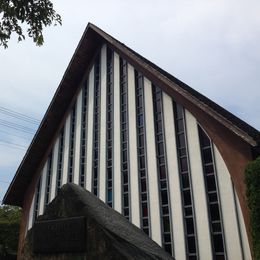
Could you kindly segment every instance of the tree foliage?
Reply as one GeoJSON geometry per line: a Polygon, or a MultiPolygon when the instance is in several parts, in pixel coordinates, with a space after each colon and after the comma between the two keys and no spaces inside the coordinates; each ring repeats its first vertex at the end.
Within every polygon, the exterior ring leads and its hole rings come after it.
{"type": "Polygon", "coordinates": [[[27,24],[27,32],[28,36],[32,38],[36,45],[41,46],[44,41],[43,33],[42,32],[44,27],[52,25],[54,22],[54,25],[61,24],[61,17],[56,12],[53,8],[53,4],[48,0],[0,0],[0,46],[8,47],[8,41],[14,31],[18,36],[18,41],[24,40],[25,36],[23,32],[23,24],[27,24]]]}
{"type": "Polygon", "coordinates": [[[0,255],[0,259],[2,259],[1,257],[6,257],[11,254],[16,254],[17,250],[19,234],[19,228],[20,224],[21,212],[20,208],[11,206],[3,205],[5,206],[0,206],[0,255]]]}
{"type": "Polygon", "coordinates": [[[250,162],[247,166],[245,174],[245,179],[247,191],[247,198],[250,216],[250,226],[252,238],[253,246],[253,250],[254,258],[256,259],[260,259],[260,157],[259,157],[254,161],[250,162]]]}

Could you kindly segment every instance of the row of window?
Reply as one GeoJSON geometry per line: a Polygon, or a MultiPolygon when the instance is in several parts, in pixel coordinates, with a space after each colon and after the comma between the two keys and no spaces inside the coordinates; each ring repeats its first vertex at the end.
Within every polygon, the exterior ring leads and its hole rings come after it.
{"type": "Polygon", "coordinates": [[[224,246],[223,225],[221,216],[218,191],[217,186],[217,181],[216,177],[213,153],[211,141],[203,130],[200,126],[198,126],[200,145],[203,166],[203,170],[205,183],[208,210],[209,214],[210,228],[211,228],[212,250],[214,257],[214,259],[218,260],[222,260],[226,259],[225,249],[224,246]]]}
{"type": "Polygon", "coordinates": [[[120,58],[120,115],[121,123],[120,121],[121,129],[121,164],[122,186],[122,212],[125,217],[129,220],[130,212],[130,208],[129,179],[129,140],[128,136],[129,132],[128,125],[129,124],[128,119],[128,93],[127,86],[128,88],[127,79],[127,63],[125,59],[120,58]]]}
{"type": "Polygon", "coordinates": [[[167,168],[165,152],[164,127],[163,117],[162,94],[161,89],[153,85],[152,87],[153,93],[154,122],[155,134],[156,151],[157,163],[158,183],[159,189],[160,205],[162,230],[162,243],[165,250],[171,254],[173,250],[171,232],[170,207],[169,204],[168,178],[167,173],[167,168]]]}
{"type": "Polygon", "coordinates": [[[75,133],[76,115],[76,104],[74,104],[71,113],[70,129],[70,133],[69,150],[69,155],[68,172],[68,181],[69,183],[73,181],[74,163],[74,153],[75,133]]]}
{"type": "Polygon", "coordinates": [[[94,66],[94,106],[93,135],[93,165],[92,170],[93,168],[92,179],[92,191],[97,197],[98,193],[98,187],[99,167],[99,144],[100,138],[99,140],[100,126],[100,56],[99,54],[96,58],[94,66]]]}
{"type": "Polygon", "coordinates": [[[140,190],[139,197],[141,208],[141,227],[144,232],[148,235],[150,235],[150,224],[149,213],[148,190],[147,170],[146,161],[147,161],[146,148],[145,126],[144,119],[144,76],[135,70],[135,82],[136,104],[136,116],[137,138],[137,148],[138,166],[139,188],[140,190]]]}
{"type": "Polygon", "coordinates": [[[79,183],[81,187],[84,187],[85,185],[86,165],[86,161],[87,141],[87,110],[88,90],[88,82],[86,79],[84,86],[83,85],[82,100],[82,107],[81,116],[82,114],[81,123],[82,123],[81,128],[81,140],[80,159],[80,168],[79,183]]]}
{"type": "Polygon", "coordinates": [[[186,244],[187,259],[192,260],[198,259],[197,250],[197,240],[195,227],[194,204],[193,206],[192,194],[191,179],[188,161],[189,161],[188,154],[188,149],[187,145],[186,138],[184,111],[182,106],[173,101],[174,120],[175,126],[176,143],[178,162],[179,173],[181,194],[182,196],[183,216],[184,220],[184,225],[186,244]]]}
{"type": "Polygon", "coordinates": [[[113,207],[113,126],[114,128],[113,119],[113,55],[112,51],[109,49],[107,49],[107,122],[106,129],[107,127],[106,142],[106,160],[107,182],[106,186],[107,192],[106,198],[107,204],[111,207],[113,207]]]}
{"type": "MultiPolygon", "coordinates": [[[[173,101],[174,120],[176,136],[176,144],[183,212],[187,257],[191,259],[198,259],[194,206],[193,207],[191,178],[189,168],[188,146],[186,141],[184,109],[173,101]]],[[[163,113],[163,106],[162,89],[153,85],[152,90],[154,121],[157,171],[158,175],[158,185],[160,204],[162,239],[164,249],[172,254],[174,249],[172,233],[171,212],[169,194],[168,174],[174,174],[167,170],[165,139],[163,113]]],[[[141,227],[145,233],[150,234],[150,218],[148,194],[148,182],[145,119],[144,94],[144,76],[135,70],[135,89],[137,144],[137,150],[140,208],[141,227]]],[[[218,195],[211,142],[203,130],[199,126],[199,135],[205,182],[212,235],[212,245],[216,259],[225,259],[223,232],[218,195]]],[[[129,132],[128,103],[128,85],[127,64],[126,60],[120,58],[119,63],[120,111],[120,142],[121,150],[122,206],[122,213],[128,220],[130,217],[130,207],[129,132]]],[[[107,102],[106,119],[106,201],[109,206],[113,207],[114,194],[113,189],[113,145],[113,129],[114,125],[113,110],[113,89],[114,85],[113,78],[113,52],[107,48],[107,87],[106,98],[107,102]]],[[[98,196],[100,139],[100,55],[97,55],[94,65],[93,127],[92,192],[98,196]]],[[[79,183],[84,188],[86,181],[86,158],[87,136],[88,86],[88,81],[83,85],[82,96],[80,152],[79,183]]],[[[68,172],[67,182],[73,182],[73,174],[75,150],[76,105],[74,105],[71,112],[69,143],[68,172]]],[[[57,164],[56,194],[61,185],[62,181],[64,154],[64,143],[65,129],[62,127],[59,137],[57,164]]],[[[45,204],[49,203],[53,152],[48,156],[47,170],[45,204]]],[[[36,190],[34,210],[34,216],[37,216],[39,210],[40,180],[36,190]]]]}

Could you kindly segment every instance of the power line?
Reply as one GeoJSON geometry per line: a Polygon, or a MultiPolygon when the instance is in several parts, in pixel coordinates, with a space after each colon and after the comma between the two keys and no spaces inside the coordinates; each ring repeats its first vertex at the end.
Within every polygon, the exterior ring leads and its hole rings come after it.
{"type": "Polygon", "coordinates": [[[7,120],[0,119],[0,125],[15,129],[16,130],[29,133],[32,134],[34,134],[36,130],[22,125],[7,121],[7,120]]]}
{"type": "Polygon", "coordinates": [[[29,140],[32,138],[28,136],[24,136],[16,135],[12,133],[5,131],[1,129],[0,128],[0,132],[7,134],[9,134],[7,135],[14,137],[12,136],[17,137],[25,140],[29,140]]]}
{"type": "Polygon", "coordinates": [[[26,150],[27,148],[27,147],[22,145],[6,141],[2,140],[0,140],[0,145],[8,146],[8,147],[17,149],[26,150]]]}
{"type": "Polygon", "coordinates": [[[3,183],[10,184],[10,182],[0,180],[0,183],[3,183]]]}
{"type": "Polygon", "coordinates": [[[20,120],[26,121],[26,122],[38,125],[40,122],[41,121],[37,119],[30,116],[28,116],[19,112],[14,111],[1,106],[0,107],[0,113],[13,117],[20,120]]]}

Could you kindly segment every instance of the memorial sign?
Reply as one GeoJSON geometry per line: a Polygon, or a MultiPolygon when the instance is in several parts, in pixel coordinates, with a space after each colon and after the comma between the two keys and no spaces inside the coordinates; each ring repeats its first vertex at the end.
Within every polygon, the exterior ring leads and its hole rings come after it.
{"type": "Polygon", "coordinates": [[[77,252],[77,253],[86,251],[86,238],[85,217],[71,217],[73,218],[68,218],[52,220],[37,221],[34,226],[33,233],[33,253],[70,253],[77,252]]]}

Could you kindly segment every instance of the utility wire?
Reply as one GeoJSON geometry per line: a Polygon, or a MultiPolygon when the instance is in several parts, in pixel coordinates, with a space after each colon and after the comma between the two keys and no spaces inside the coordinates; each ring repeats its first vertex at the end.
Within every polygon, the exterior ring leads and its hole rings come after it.
{"type": "Polygon", "coordinates": [[[0,107],[0,113],[13,117],[17,119],[19,119],[27,122],[30,123],[34,124],[39,125],[40,121],[40,120],[37,119],[30,116],[28,116],[19,112],[14,111],[1,106],[0,107]]]}
{"type": "Polygon", "coordinates": [[[26,150],[27,148],[27,147],[22,145],[6,141],[2,140],[0,140],[0,145],[9,146],[11,148],[26,150]]]}
{"type": "Polygon", "coordinates": [[[29,133],[34,134],[36,130],[22,125],[7,121],[7,120],[0,119],[0,125],[15,129],[21,131],[29,133]]]}
{"type": "Polygon", "coordinates": [[[0,180],[0,183],[3,183],[10,184],[10,182],[0,180]]]}
{"type": "Polygon", "coordinates": [[[16,135],[7,131],[5,131],[1,129],[0,128],[0,132],[11,136],[17,137],[22,139],[27,140],[29,141],[31,138],[32,137],[26,136],[16,135]]]}

